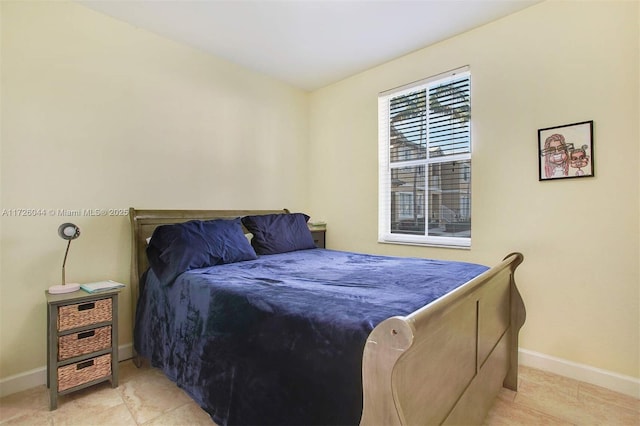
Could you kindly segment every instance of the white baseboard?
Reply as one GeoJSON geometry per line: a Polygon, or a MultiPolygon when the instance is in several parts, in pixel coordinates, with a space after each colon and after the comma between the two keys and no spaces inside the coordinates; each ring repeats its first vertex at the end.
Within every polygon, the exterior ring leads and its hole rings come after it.
{"type": "Polygon", "coordinates": [[[536,352],[520,348],[519,351],[519,364],[534,368],[602,387],[640,399],[640,379],[624,375],[578,363],[536,352]]]}
{"type": "MultiPolygon", "coordinates": [[[[609,371],[585,365],[524,349],[519,349],[519,360],[520,364],[599,386],[640,399],[640,379],[622,375],[609,371]]],[[[42,385],[46,384],[46,366],[12,376],[0,380],[0,398],[8,395],[42,385]]],[[[130,359],[133,355],[133,348],[131,343],[119,346],[119,361],[130,359]]]]}
{"type": "MultiPolygon", "coordinates": [[[[47,376],[46,365],[26,372],[0,379],[0,397],[2,397],[41,385],[45,385],[47,381],[47,376]]],[[[133,356],[133,348],[131,343],[118,346],[118,350],[119,362],[130,358],[133,356]]]]}
{"type": "Polygon", "coordinates": [[[46,383],[47,378],[46,367],[41,367],[32,370],[5,378],[0,380],[0,397],[2,397],[41,385],[46,383]]]}

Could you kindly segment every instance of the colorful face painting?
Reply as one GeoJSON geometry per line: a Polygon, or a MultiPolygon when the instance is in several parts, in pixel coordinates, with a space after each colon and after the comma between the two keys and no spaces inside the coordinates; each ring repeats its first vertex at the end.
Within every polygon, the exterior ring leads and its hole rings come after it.
{"type": "Polygon", "coordinates": [[[547,128],[538,130],[539,166],[539,181],[580,177],[594,176],[593,135],[593,121],[584,122],[547,128]]]}
{"type": "Polygon", "coordinates": [[[588,146],[584,145],[579,149],[571,150],[569,154],[570,158],[570,167],[576,169],[575,176],[584,176],[585,173],[582,169],[588,166],[589,162],[589,157],[586,153],[588,146]]]}
{"type": "Polygon", "coordinates": [[[541,154],[544,156],[545,164],[545,178],[552,178],[568,176],[569,167],[568,158],[568,150],[573,149],[573,145],[567,145],[565,142],[565,138],[560,134],[554,134],[546,138],[544,148],[541,154]]]}

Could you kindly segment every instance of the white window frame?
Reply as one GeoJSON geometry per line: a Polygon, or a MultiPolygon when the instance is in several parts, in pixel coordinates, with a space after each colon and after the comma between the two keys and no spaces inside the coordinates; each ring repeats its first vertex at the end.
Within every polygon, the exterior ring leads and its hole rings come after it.
{"type": "MultiPolygon", "coordinates": [[[[425,235],[415,235],[391,233],[391,205],[390,200],[392,195],[391,184],[390,141],[390,99],[409,94],[433,84],[449,78],[458,78],[463,75],[470,75],[470,68],[466,66],[394,89],[380,93],[378,100],[379,144],[379,171],[378,242],[383,243],[419,245],[459,248],[471,248],[471,237],[456,237],[428,235],[429,227],[427,213],[429,209],[429,184],[428,171],[429,164],[444,163],[468,160],[470,165],[472,147],[471,126],[469,122],[469,153],[428,158],[423,160],[414,160],[398,162],[394,162],[394,167],[406,167],[424,165],[425,169],[424,184],[426,189],[424,198],[425,226],[425,235]]],[[[471,167],[469,166],[469,178],[471,174],[471,167]]],[[[471,103],[471,94],[469,99],[471,103]]]]}

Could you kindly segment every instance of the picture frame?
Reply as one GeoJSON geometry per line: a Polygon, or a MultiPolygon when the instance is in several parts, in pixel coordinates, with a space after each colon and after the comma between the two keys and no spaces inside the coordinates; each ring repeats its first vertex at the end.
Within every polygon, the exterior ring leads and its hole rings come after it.
{"type": "Polygon", "coordinates": [[[571,178],[590,177],[595,177],[593,145],[593,120],[539,129],[538,136],[539,180],[542,181],[571,178]]]}

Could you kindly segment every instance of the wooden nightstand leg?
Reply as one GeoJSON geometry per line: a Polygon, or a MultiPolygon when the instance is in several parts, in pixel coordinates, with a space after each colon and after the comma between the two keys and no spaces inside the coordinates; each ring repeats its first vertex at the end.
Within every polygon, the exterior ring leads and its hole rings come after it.
{"type": "Polygon", "coordinates": [[[54,410],[57,409],[58,386],[57,379],[57,367],[56,369],[58,352],[57,327],[57,315],[58,311],[56,306],[49,306],[47,323],[48,323],[48,336],[47,375],[47,385],[49,389],[50,399],[50,410],[54,410]]]}
{"type": "Polygon", "coordinates": [[[50,390],[50,411],[56,410],[57,408],[57,392],[54,390],[50,390]]]}
{"type": "Polygon", "coordinates": [[[47,371],[47,381],[46,383],[47,389],[50,389],[50,374],[51,364],[50,360],[51,348],[50,346],[51,344],[49,336],[51,335],[51,308],[48,304],[47,311],[47,366],[46,364],[47,371]]]}
{"type": "Polygon", "coordinates": [[[112,379],[111,381],[113,389],[118,387],[118,373],[119,367],[118,363],[119,359],[118,327],[119,322],[118,319],[118,296],[117,294],[112,297],[112,350],[111,365],[112,379]]]}

